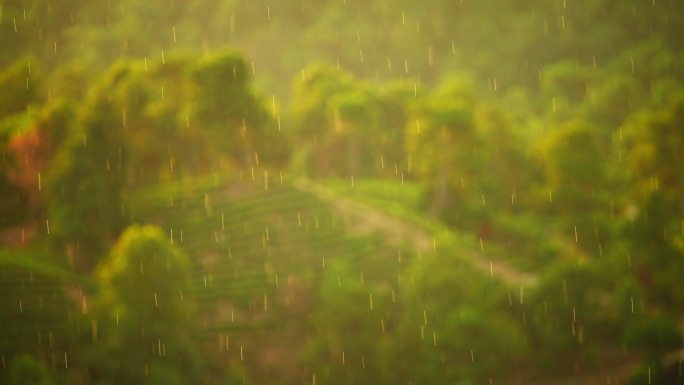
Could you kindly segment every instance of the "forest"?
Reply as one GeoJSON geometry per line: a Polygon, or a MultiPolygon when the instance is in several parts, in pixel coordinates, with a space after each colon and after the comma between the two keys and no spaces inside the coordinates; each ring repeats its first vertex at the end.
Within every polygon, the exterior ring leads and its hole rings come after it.
{"type": "Polygon", "coordinates": [[[684,384],[684,2],[673,0],[281,0],[0,0],[0,384],[17,385],[463,385],[684,384]]]}

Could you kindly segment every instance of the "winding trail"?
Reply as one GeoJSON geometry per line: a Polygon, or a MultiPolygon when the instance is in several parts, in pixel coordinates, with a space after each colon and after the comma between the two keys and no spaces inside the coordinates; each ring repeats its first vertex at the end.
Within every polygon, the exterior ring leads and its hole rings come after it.
{"type": "MultiPolygon", "coordinates": [[[[303,178],[294,181],[294,186],[303,191],[310,193],[334,207],[348,226],[350,232],[359,235],[367,235],[377,233],[383,234],[392,246],[405,246],[407,243],[414,247],[417,252],[427,252],[437,248],[435,237],[419,225],[394,217],[376,208],[358,201],[341,195],[319,184],[303,178]]],[[[501,261],[488,260],[480,254],[474,251],[469,255],[465,257],[474,267],[485,275],[498,278],[510,286],[523,286],[528,287],[536,285],[538,279],[536,275],[516,270],[501,261]]]]}

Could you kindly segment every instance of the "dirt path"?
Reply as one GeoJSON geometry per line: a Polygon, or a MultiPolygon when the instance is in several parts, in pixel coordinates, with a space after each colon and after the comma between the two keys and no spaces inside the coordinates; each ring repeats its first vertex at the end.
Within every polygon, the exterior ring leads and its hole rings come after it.
{"type": "MultiPolygon", "coordinates": [[[[398,219],[378,209],[360,202],[341,195],[319,184],[302,178],[294,181],[294,187],[307,192],[328,203],[336,209],[347,225],[350,232],[359,235],[367,235],[377,233],[383,234],[392,246],[406,246],[407,243],[413,246],[417,252],[427,252],[439,246],[435,244],[435,237],[424,229],[415,224],[398,219]]],[[[474,250],[467,258],[476,269],[480,270],[483,274],[498,278],[512,286],[534,286],[538,280],[535,275],[518,271],[500,261],[488,260],[474,250]]]]}

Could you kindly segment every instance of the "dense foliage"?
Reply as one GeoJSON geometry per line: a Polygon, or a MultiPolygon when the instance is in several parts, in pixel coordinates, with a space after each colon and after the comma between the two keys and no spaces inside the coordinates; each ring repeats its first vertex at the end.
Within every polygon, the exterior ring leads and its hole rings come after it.
{"type": "Polygon", "coordinates": [[[312,1],[254,2],[242,0],[146,1],[0,0],[0,329],[1,384],[246,384],[252,382],[334,384],[550,383],[562,377],[629,380],[635,384],[680,384],[684,290],[684,145],[684,3],[674,0],[504,1],[312,1]]]}

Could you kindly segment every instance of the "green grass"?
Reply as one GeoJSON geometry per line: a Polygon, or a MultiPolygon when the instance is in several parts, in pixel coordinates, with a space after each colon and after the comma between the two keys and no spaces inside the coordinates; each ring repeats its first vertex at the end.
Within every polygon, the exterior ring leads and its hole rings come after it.
{"type": "Polygon", "coordinates": [[[337,192],[349,197],[371,203],[390,212],[396,211],[401,212],[407,210],[416,211],[420,211],[421,203],[425,188],[415,181],[408,180],[380,179],[355,179],[353,185],[350,179],[345,180],[341,179],[329,179],[324,182],[325,186],[337,192]]]}
{"type": "Polygon", "coordinates": [[[532,217],[502,212],[497,213],[493,225],[496,235],[490,240],[483,241],[484,248],[480,251],[479,238],[472,232],[451,228],[437,219],[426,215],[422,205],[426,188],[417,182],[409,180],[383,179],[355,179],[353,185],[350,179],[331,179],[322,181],[323,185],[341,195],[349,197],[377,208],[392,216],[417,225],[433,235],[440,243],[451,242],[450,238],[458,238],[461,243],[465,242],[486,257],[505,262],[510,267],[523,272],[540,272],[556,261],[558,255],[563,254],[565,246],[549,241],[549,234],[553,232],[553,227],[542,218],[532,217]]]}
{"type": "MultiPolygon", "coordinates": [[[[125,207],[132,223],[156,223],[192,260],[190,296],[197,301],[200,323],[199,334],[203,337],[208,355],[222,362],[240,361],[240,350],[217,351],[217,341],[230,335],[231,346],[243,346],[255,357],[271,348],[267,339],[286,339],[290,353],[304,349],[307,341],[327,325],[316,325],[309,316],[323,311],[333,318],[337,315],[336,297],[328,298],[328,309],[321,296],[321,283],[327,282],[335,292],[337,261],[346,260],[351,269],[343,279],[364,281],[360,289],[374,295],[378,314],[384,315],[389,334],[401,313],[419,314],[425,309],[406,309],[401,296],[410,292],[411,284],[400,284],[400,278],[409,283],[416,274],[432,274],[432,267],[449,266],[455,287],[474,292],[479,301],[486,296],[497,303],[516,290],[474,268],[468,260],[476,252],[483,258],[500,258],[515,267],[524,266],[522,257],[509,255],[510,245],[485,244],[484,251],[473,236],[454,230],[420,211],[421,187],[410,181],[356,180],[354,186],[346,180],[326,181],[324,185],[342,195],[378,208],[394,217],[416,225],[434,238],[436,249],[416,255],[411,245],[390,246],[383,235],[353,236],[330,204],[286,182],[273,184],[266,190],[261,182],[231,180],[210,176],[142,188],[126,197],[125,207]],[[398,305],[393,300],[395,293],[399,296],[398,305]],[[400,248],[403,262],[397,261],[400,248]]],[[[0,337],[0,351],[17,354],[13,347],[20,346],[36,354],[50,351],[45,339],[46,332],[62,344],[72,338],[89,338],[90,329],[72,292],[92,284],[90,280],[49,262],[38,248],[24,251],[0,251],[0,286],[4,295],[0,302],[0,326],[9,332],[0,337]]],[[[528,237],[539,237],[538,230],[527,225],[531,218],[511,217],[510,228],[521,227],[528,237]]],[[[258,365],[247,362],[246,367],[259,379],[258,365]]],[[[368,307],[363,292],[360,310],[368,307]]]]}
{"type": "Polygon", "coordinates": [[[89,278],[50,261],[58,258],[51,252],[39,247],[34,247],[27,249],[0,249],[0,269],[15,269],[29,271],[41,275],[57,279],[66,282],[71,282],[88,286],[93,285],[89,278]]]}

